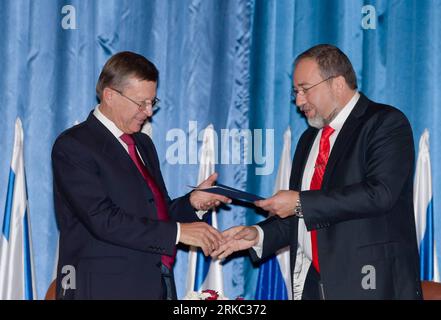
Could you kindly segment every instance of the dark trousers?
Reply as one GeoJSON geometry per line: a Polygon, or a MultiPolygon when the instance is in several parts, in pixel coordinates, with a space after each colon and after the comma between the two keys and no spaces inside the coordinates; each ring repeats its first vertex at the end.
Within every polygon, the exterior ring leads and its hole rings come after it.
{"type": "Polygon", "coordinates": [[[173,270],[168,269],[165,265],[161,264],[161,277],[163,292],[162,299],[165,300],[177,300],[177,296],[174,278],[173,271],[173,270]]]}
{"type": "Polygon", "coordinates": [[[304,287],[302,294],[302,300],[324,300],[324,296],[323,285],[320,279],[320,275],[313,266],[312,264],[311,264],[306,277],[304,287]]]}

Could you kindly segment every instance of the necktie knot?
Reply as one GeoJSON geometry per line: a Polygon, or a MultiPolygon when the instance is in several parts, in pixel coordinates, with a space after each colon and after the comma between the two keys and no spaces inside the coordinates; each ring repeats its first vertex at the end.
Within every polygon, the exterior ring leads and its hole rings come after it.
{"type": "Polygon", "coordinates": [[[328,125],[324,127],[323,126],[322,135],[322,139],[329,139],[329,138],[335,130],[336,129],[334,129],[328,125]]]}
{"type": "Polygon", "coordinates": [[[133,135],[130,135],[125,133],[120,136],[121,140],[129,146],[134,145],[135,145],[135,142],[132,136],[133,135]]]}

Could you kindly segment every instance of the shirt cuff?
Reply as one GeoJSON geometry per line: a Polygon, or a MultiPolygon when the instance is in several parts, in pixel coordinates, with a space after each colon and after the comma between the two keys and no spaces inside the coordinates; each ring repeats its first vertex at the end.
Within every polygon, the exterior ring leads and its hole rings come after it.
{"type": "Polygon", "coordinates": [[[261,227],[257,225],[252,226],[255,227],[257,230],[259,235],[259,239],[257,244],[251,248],[255,251],[255,252],[258,258],[260,259],[262,256],[263,247],[264,233],[261,227]]]}
{"type": "Polygon", "coordinates": [[[177,222],[177,234],[176,241],[176,245],[179,243],[181,231],[180,227],[180,223],[177,222]]]}
{"type": "Polygon", "coordinates": [[[199,210],[195,212],[197,213],[196,214],[200,220],[202,220],[204,215],[204,214],[208,212],[207,210],[199,210]]]}

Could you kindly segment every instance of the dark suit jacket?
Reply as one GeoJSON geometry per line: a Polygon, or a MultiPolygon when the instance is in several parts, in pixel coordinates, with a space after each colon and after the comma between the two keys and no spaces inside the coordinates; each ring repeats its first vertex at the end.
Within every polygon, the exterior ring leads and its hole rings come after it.
{"type": "Polygon", "coordinates": [[[170,222],[158,221],[152,193],[128,154],[108,129],[91,114],[86,121],[62,133],[55,142],[52,153],[53,177],[56,216],[60,231],[59,258],[57,277],[57,298],[70,299],[160,299],[162,295],[161,276],[160,270],[162,254],[169,255],[174,253],[177,230],[176,221],[189,222],[198,220],[189,200],[189,195],[170,201],[161,173],[156,150],[150,138],[141,132],[133,135],[143,160],[167,199],[169,206],[170,222]],[[64,277],[72,286],[70,267],[64,266],[72,266],[75,270],[75,289],[62,290],[61,283],[64,277]]]}
{"type": "MultiPolygon", "coordinates": [[[[411,128],[405,116],[398,110],[392,107],[375,103],[362,95],[344,124],[332,149],[323,179],[321,190],[300,192],[305,224],[308,230],[317,230],[319,259],[321,279],[323,283],[325,299],[421,299],[421,289],[419,277],[419,259],[416,238],[413,204],[413,188],[414,146],[411,128]]],[[[295,264],[298,235],[298,218],[292,216],[286,219],[272,218],[261,223],[264,233],[263,258],[269,256],[278,249],[287,245],[291,246],[291,272],[295,264]]],[[[309,153],[318,131],[314,128],[309,128],[302,135],[297,146],[294,158],[290,181],[290,190],[300,190],[302,178],[309,153]]]]}

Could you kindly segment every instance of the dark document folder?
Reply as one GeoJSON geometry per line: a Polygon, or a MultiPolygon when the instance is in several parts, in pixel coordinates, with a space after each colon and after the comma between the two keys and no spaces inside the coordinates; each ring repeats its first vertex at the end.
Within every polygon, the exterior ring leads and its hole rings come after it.
{"type": "Polygon", "coordinates": [[[262,200],[265,199],[261,197],[257,195],[256,195],[236,189],[221,184],[217,184],[217,185],[211,187],[205,188],[203,188],[191,187],[195,189],[193,190],[198,190],[211,193],[222,195],[227,197],[233,199],[249,202],[253,202],[258,200],[262,200]]]}

